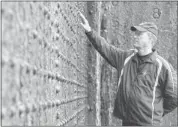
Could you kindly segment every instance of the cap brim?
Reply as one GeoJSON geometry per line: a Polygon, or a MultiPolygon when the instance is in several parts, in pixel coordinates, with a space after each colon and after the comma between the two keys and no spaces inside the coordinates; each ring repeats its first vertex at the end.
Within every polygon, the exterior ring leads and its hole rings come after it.
{"type": "Polygon", "coordinates": [[[137,30],[143,32],[148,31],[144,28],[139,26],[131,26],[130,30],[131,28],[131,31],[136,31],[137,30]]]}

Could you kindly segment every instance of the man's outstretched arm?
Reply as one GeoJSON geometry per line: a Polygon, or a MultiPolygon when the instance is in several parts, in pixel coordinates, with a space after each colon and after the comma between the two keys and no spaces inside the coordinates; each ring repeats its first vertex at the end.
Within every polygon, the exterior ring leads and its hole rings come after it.
{"type": "Polygon", "coordinates": [[[79,12],[80,17],[82,21],[81,25],[82,25],[85,30],[85,32],[89,40],[97,51],[99,52],[104,59],[106,59],[109,64],[116,68],[119,68],[117,67],[123,65],[123,63],[126,57],[132,53],[134,51],[125,51],[117,48],[107,43],[107,42],[103,37],[99,36],[97,32],[91,29],[91,28],[88,22],[85,17],[84,17],[82,13],[79,12]]]}

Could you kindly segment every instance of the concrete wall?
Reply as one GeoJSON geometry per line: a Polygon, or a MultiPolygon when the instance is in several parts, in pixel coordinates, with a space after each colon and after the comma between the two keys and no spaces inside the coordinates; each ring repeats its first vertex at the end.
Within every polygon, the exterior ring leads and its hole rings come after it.
{"type": "MultiPolygon", "coordinates": [[[[133,48],[133,40],[132,33],[129,28],[133,25],[137,25],[143,22],[154,22],[158,26],[159,30],[158,41],[155,47],[158,53],[171,63],[176,71],[177,69],[177,2],[125,2],[113,1],[111,2],[103,2],[102,10],[105,15],[106,19],[105,23],[107,34],[107,39],[109,43],[113,45],[122,49],[128,49],[133,48]]],[[[113,108],[114,100],[116,93],[118,78],[116,70],[111,68],[106,61],[102,66],[102,87],[102,97],[101,95],[103,107],[100,107],[104,110],[101,110],[103,115],[102,119],[103,125],[107,125],[109,122],[112,125],[121,125],[122,121],[117,119],[112,116],[111,112],[113,108]],[[109,97],[109,102],[108,100],[109,97]]],[[[168,114],[170,115],[165,116],[163,124],[166,125],[177,125],[177,110],[173,111],[175,112],[168,114]]]]}
{"type": "Polygon", "coordinates": [[[110,11],[109,15],[111,20],[110,25],[111,26],[110,31],[110,38],[112,39],[116,39],[118,42],[118,46],[125,49],[126,48],[131,48],[132,44],[131,31],[129,30],[131,25],[136,25],[142,22],[153,22],[158,26],[159,30],[158,43],[156,47],[155,47],[159,53],[161,55],[173,65],[176,70],[177,68],[177,55],[176,57],[177,52],[176,48],[177,42],[177,2],[112,2],[110,11]]]}

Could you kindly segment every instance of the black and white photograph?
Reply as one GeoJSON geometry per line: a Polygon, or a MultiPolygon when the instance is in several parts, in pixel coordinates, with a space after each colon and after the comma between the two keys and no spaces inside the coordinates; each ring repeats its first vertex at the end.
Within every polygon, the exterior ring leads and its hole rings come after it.
{"type": "Polygon", "coordinates": [[[44,1],[15,1],[1,0],[1,87],[1,116],[1,126],[60,126],[58,127],[70,126],[80,127],[89,126],[178,126],[177,107],[178,107],[177,84],[177,55],[178,1],[113,1],[109,0],[103,1],[44,1]]]}

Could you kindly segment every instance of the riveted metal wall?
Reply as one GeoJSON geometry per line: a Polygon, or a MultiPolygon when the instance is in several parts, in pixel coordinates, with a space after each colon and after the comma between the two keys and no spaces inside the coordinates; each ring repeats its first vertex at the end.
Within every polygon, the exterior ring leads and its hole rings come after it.
{"type": "Polygon", "coordinates": [[[1,11],[2,15],[2,88],[2,125],[9,125],[7,126],[18,125],[48,126],[56,125],[60,126],[77,125],[85,125],[87,120],[88,102],[88,89],[87,85],[88,81],[88,75],[91,75],[86,71],[88,70],[87,63],[87,48],[86,37],[83,30],[80,26],[79,18],[77,14],[78,10],[85,14],[85,10],[86,2],[2,2],[2,7],[1,11]]]}

